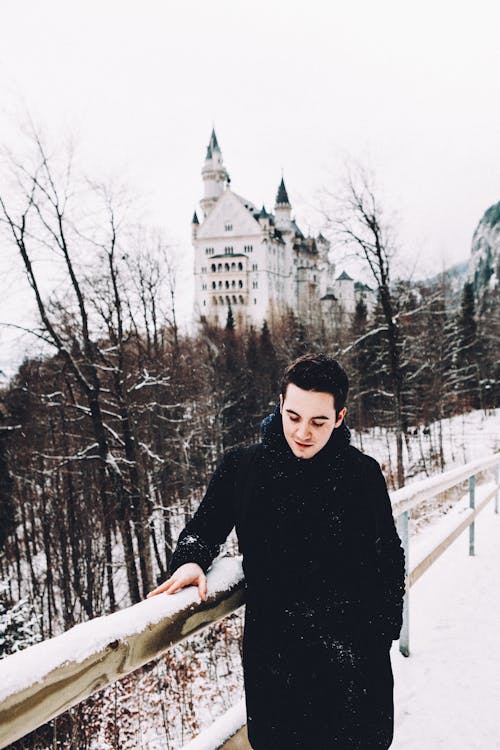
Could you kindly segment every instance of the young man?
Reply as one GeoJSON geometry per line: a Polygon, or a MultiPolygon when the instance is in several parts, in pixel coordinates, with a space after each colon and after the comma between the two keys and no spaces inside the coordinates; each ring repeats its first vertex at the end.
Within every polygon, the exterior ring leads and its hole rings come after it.
{"type": "Polygon", "coordinates": [[[172,576],[150,594],[174,593],[186,585],[197,584],[202,600],[207,596],[206,572],[232,528],[236,526],[245,577],[246,599],[243,662],[249,740],[254,750],[334,750],[369,750],[390,748],[393,735],[393,679],[389,652],[392,640],[400,636],[404,587],[404,556],[394,523],[386,484],[378,462],[350,445],[350,433],[344,421],[349,379],[339,363],[325,355],[302,355],[285,370],[278,406],[262,423],[262,441],[253,447],[229,449],[218,466],[197,511],[180,535],[172,561],[172,576]]]}

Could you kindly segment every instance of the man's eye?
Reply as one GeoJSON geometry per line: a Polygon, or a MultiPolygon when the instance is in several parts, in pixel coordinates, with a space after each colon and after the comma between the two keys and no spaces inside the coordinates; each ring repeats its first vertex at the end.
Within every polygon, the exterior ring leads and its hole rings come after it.
{"type": "Polygon", "coordinates": [[[313,426],[320,427],[324,425],[326,423],[323,421],[321,422],[312,422],[313,426]]]}
{"type": "Polygon", "coordinates": [[[291,415],[289,415],[290,420],[293,422],[296,422],[300,419],[297,417],[295,417],[291,415]]]}

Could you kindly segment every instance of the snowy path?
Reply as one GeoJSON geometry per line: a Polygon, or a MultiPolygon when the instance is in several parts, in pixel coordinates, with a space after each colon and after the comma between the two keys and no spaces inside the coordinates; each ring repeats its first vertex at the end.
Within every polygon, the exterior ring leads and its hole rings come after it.
{"type": "Polygon", "coordinates": [[[401,655],[395,643],[391,652],[395,682],[395,738],[390,750],[495,750],[500,747],[500,514],[494,514],[492,500],[476,519],[476,557],[468,557],[468,531],[461,535],[410,590],[410,644],[411,656],[407,659],[401,655]]]}

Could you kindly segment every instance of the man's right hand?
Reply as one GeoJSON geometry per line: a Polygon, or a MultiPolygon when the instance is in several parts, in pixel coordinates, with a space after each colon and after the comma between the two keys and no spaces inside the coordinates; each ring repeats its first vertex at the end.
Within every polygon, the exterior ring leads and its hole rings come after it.
{"type": "Polygon", "coordinates": [[[148,593],[147,598],[163,593],[172,594],[189,585],[197,585],[201,600],[207,601],[207,578],[201,567],[195,563],[186,563],[178,568],[166,581],[152,591],[148,593]]]}

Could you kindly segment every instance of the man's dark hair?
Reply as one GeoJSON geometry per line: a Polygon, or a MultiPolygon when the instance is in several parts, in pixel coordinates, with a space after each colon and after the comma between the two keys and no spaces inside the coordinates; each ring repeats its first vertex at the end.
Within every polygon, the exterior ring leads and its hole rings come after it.
{"type": "Polygon", "coordinates": [[[345,406],[349,387],[348,376],[338,361],[324,354],[307,353],[299,357],[288,366],[282,378],[280,392],[285,400],[288,383],[292,383],[302,389],[333,394],[336,414],[345,406]]]}

